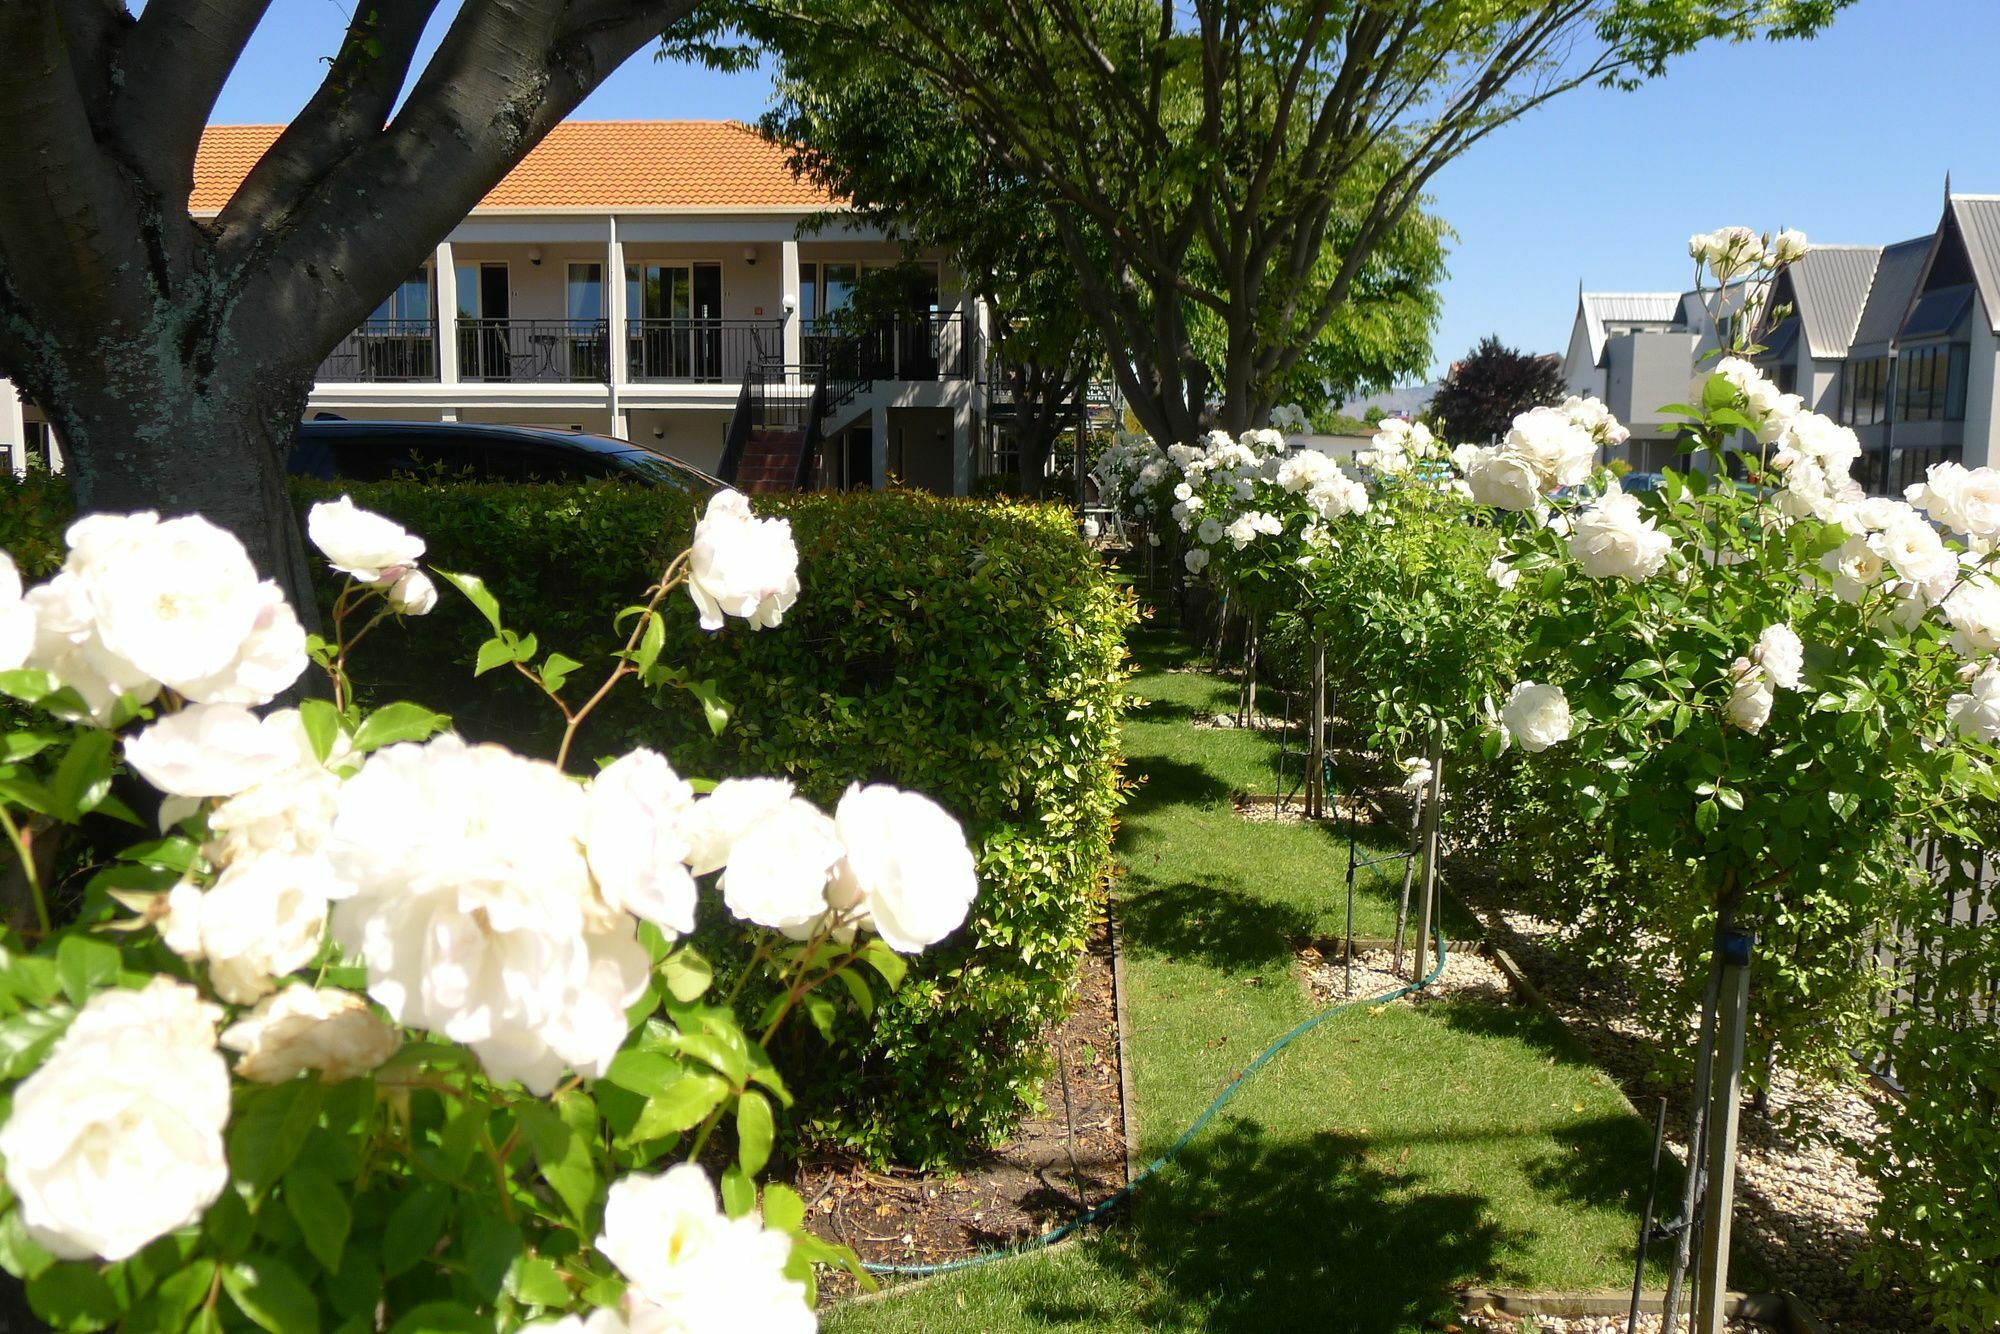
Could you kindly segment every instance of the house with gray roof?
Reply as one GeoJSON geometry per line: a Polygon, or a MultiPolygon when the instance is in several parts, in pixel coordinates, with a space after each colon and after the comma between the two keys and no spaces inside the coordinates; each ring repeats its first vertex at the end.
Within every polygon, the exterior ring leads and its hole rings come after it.
{"type": "MultiPolygon", "coordinates": [[[[1817,245],[1776,280],[1770,305],[1784,316],[1763,334],[1756,359],[1783,391],[1799,393],[1810,407],[1854,428],[1865,450],[1855,475],[1871,492],[1896,495],[1938,461],[2000,465],[2000,195],[1951,194],[1948,187],[1942,214],[1933,232],[1886,246],[1817,245]]],[[[1715,341],[1713,324],[1693,293],[1583,293],[1564,369],[1574,392],[1597,394],[1634,432],[1627,459],[1637,470],[1654,470],[1675,460],[1657,405],[1682,401],[1715,341]]]]}

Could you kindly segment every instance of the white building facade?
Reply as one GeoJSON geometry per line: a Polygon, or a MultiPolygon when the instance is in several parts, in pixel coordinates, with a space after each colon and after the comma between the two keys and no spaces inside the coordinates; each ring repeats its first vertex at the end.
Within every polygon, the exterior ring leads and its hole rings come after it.
{"type": "MultiPolygon", "coordinates": [[[[732,122],[569,122],[556,128],[323,363],[308,400],[307,416],[521,424],[636,439],[711,472],[723,465],[731,431],[774,424],[741,421],[745,411],[800,422],[816,384],[831,380],[813,424],[820,486],[905,484],[962,495],[974,476],[987,401],[982,308],[939,256],[910,260],[904,246],[872,228],[839,219],[840,204],[791,174],[781,147],[732,122]],[[898,268],[908,307],[861,324],[847,307],[865,272],[898,268]]],[[[215,126],[204,135],[190,207],[195,216],[215,216],[282,126],[215,126]]],[[[61,465],[61,444],[38,409],[0,379],[0,444],[15,469],[61,465]]]]}

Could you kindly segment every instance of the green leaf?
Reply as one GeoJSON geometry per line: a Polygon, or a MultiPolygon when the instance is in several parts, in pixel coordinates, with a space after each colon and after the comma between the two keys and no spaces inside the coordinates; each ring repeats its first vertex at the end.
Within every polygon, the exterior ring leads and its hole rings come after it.
{"type": "Polygon", "coordinates": [[[121,1328],[132,1334],[181,1334],[212,1289],[217,1266],[213,1259],[201,1257],[163,1279],[141,1302],[137,1302],[121,1328]]]}
{"type": "Polygon", "coordinates": [[[677,1034],[671,1041],[677,1049],[706,1063],[725,1076],[732,1086],[740,1086],[747,1080],[749,1067],[746,1053],[713,1034],[698,1032],[677,1034]]]}
{"type": "Polygon", "coordinates": [[[800,1196],[791,1188],[780,1183],[773,1183],[765,1187],[763,1194],[762,1216],[767,1227],[786,1233],[795,1233],[803,1228],[806,1207],[800,1196]]]}
{"type": "Polygon", "coordinates": [[[468,1307],[455,1302],[440,1301],[423,1304],[407,1312],[390,1327],[389,1334],[492,1334],[494,1323],[492,1317],[482,1315],[468,1307]]]}
{"type": "Polygon", "coordinates": [[[55,680],[47,673],[39,670],[25,668],[0,672],[0,693],[28,704],[36,704],[56,688],[55,680]]]}
{"type": "Polygon", "coordinates": [[[1711,798],[1703,800],[1696,806],[1694,822],[1698,831],[1704,834],[1712,833],[1719,825],[1720,811],[1718,804],[1711,798]]]}
{"type": "Polygon", "coordinates": [[[309,698],[301,701],[299,708],[301,724],[306,733],[317,760],[323,763],[329,758],[340,731],[340,715],[331,703],[323,699],[309,698]]]}
{"type": "Polygon", "coordinates": [[[719,1183],[725,1214],[732,1219],[744,1217],[756,1208],[757,1194],[755,1185],[739,1166],[732,1165],[721,1173],[719,1183]]]}
{"type": "Polygon", "coordinates": [[[68,935],[58,944],[56,964],[63,992],[74,1005],[81,1007],[90,995],[115,984],[120,970],[121,956],[116,948],[102,941],[81,935],[68,935]]]}
{"type": "Polygon", "coordinates": [[[703,1073],[686,1075],[650,1099],[628,1138],[637,1143],[688,1130],[701,1123],[728,1095],[730,1087],[720,1076],[703,1073]]]}
{"type": "Polygon", "coordinates": [[[664,619],[656,612],[649,615],[633,660],[633,665],[639,672],[644,673],[656,664],[664,647],[664,619]]]}
{"type": "Polygon", "coordinates": [[[497,633],[502,627],[498,601],[478,576],[456,573],[434,568],[433,572],[459,590],[480,612],[497,633]]]}
{"type": "Polygon", "coordinates": [[[518,1300],[536,1306],[562,1308],[570,1302],[571,1293],[555,1263],[545,1257],[520,1255],[516,1259],[507,1277],[506,1290],[518,1300]]]}
{"type": "Polygon", "coordinates": [[[337,1186],[315,1165],[309,1162],[299,1162],[284,1176],[282,1189],[285,1204],[311,1255],[330,1273],[338,1273],[351,1223],[351,1215],[345,1192],[337,1186]]]}
{"type": "Polygon", "coordinates": [[[449,726],[449,716],[436,713],[418,704],[400,701],[386,705],[367,717],[357,729],[353,744],[356,752],[367,752],[398,742],[423,740],[449,726]]]}
{"type": "Polygon", "coordinates": [[[560,691],[568,676],[582,666],[581,662],[559,652],[551,652],[544,661],[541,671],[544,686],[551,691],[560,691]]]}
{"type": "Polygon", "coordinates": [[[511,647],[514,660],[524,664],[532,661],[539,651],[538,639],[533,633],[513,638],[511,647]]]}
{"type": "Polygon", "coordinates": [[[29,1307],[52,1329],[85,1331],[103,1329],[115,1323],[121,1311],[121,1305],[109,1282],[93,1265],[81,1263],[63,1263],[50,1266],[25,1284],[29,1307]]]}
{"type": "Polygon", "coordinates": [[[109,792],[113,774],[112,752],[115,738],[109,731],[93,730],[82,734],[66,751],[48,785],[52,814],[72,823],[95,808],[109,792]]]}
{"type": "Polygon", "coordinates": [[[803,997],[802,1006],[809,1020],[825,1041],[832,1043],[835,1039],[836,1007],[824,994],[815,992],[803,997]]]}
{"type": "Polygon", "coordinates": [[[661,965],[661,974],[671,995],[682,1004],[692,1004],[707,991],[713,980],[713,969],[706,959],[691,948],[683,947],[667,957],[661,965]]]}
{"type": "Polygon", "coordinates": [[[0,1269],[24,1281],[35,1277],[56,1263],[55,1257],[27,1233],[18,1208],[10,1208],[0,1213],[0,1269]]]}
{"type": "Polygon", "coordinates": [[[877,972],[892,990],[899,987],[907,972],[907,962],[877,937],[869,941],[860,958],[877,972]]]}
{"type": "Polygon", "coordinates": [[[753,1177],[760,1172],[769,1160],[775,1136],[774,1117],[768,1100],[759,1092],[752,1090],[740,1094],[735,1111],[738,1134],[738,1164],[747,1175],[753,1177]]]}
{"type": "Polygon", "coordinates": [[[383,1272],[391,1278],[410,1269],[430,1256],[444,1229],[452,1201],[451,1193],[439,1183],[425,1182],[404,1195],[389,1215],[381,1239],[380,1256],[383,1272]]]}
{"type": "Polygon", "coordinates": [[[875,1008],[875,998],[864,976],[853,968],[843,968],[833,975],[848,992],[864,1016],[872,1016],[875,1008]]]}
{"type": "Polygon", "coordinates": [[[474,674],[475,677],[483,675],[492,670],[513,663],[515,658],[510,646],[498,637],[483,641],[477,652],[474,674]]]}
{"type": "Polygon", "coordinates": [[[312,1078],[266,1087],[255,1087],[241,1099],[228,1131],[229,1159],[235,1177],[259,1192],[266,1189],[287,1172],[317,1120],[324,1097],[325,1086],[312,1078]]]}
{"type": "Polygon", "coordinates": [[[544,1177],[578,1223],[583,1222],[594,1196],[598,1175],[588,1138],[578,1134],[564,1118],[546,1106],[532,1103],[521,1103],[515,1109],[517,1118],[544,1177]]]}
{"type": "Polygon", "coordinates": [[[223,1270],[223,1288],[245,1315],[270,1334],[318,1334],[318,1307],[313,1295],[291,1270],[276,1258],[260,1256],[242,1261],[223,1270]]]}
{"type": "Polygon", "coordinates": [[[731,707],[718,691],[712,679],[690,683],[687,688],[701,704],[712,735],[718,736],[726,729],[731,717],[731,707]]]}

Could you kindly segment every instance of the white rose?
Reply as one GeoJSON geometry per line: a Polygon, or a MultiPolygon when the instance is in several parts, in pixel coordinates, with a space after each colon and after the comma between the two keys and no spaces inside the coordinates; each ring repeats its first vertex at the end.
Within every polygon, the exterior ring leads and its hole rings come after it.
{"type": "Polygon", "coordinates": [[[1540,752],[1572,736],[1573,720],[1566,694],[1558,687],[1525,680],[1514,686],[1500,712],[1500,720],[1510,737],[1531,753],[1540,752]]]}
{"type": "Polygon", "coordinates": [[[262,605],[257,574],[239,539],[197,515],[162,521],[148,513],[127,516],[119,526],[102,525],[90,532],[85,559],[72,562],[80,576],[103,647],[169,686],[206,679],[227,669],[251,633],[262,605]]]}
{"type": "Polygon", "coordinates": [[[1147,532],[1147,540],[1150,547],[1159,548],[1162,544],[1162,540],[1160,535],[1156,532],[1147,532]]]}
{"type": "Polygon", "coordinates": [[[544,1334],[674,1334],[673,1324],[664,1324],[656,1332],[650,1324],[639,1328],[629,1324],[617,1309],[609,1308],[598,1308],[585,1315],[570,1315],[533,1321],[521,1327],[523,1332],[540,1331],[544,1334]]]}
{"type": "Polygon", "coordinates": [[[1731,667],[1732,693],[1726,707],[1727,718],[1730,723],[1754,735],[1760,731],[1770,717],[1775,701],[1775,692],[1770,678],[1747,658],[1739,657],[1731,667]]]}
{"type": "Polygon", "coordinates": [[[1503,558],[1496,556],[1487,568],[1487,575],[1502,591],[1511,590],[1519,582],[1520,572],[1503,558]]]}
{"type": "Polygon", "coordinates": [[[1990,578],[1981,577],[1968,579],[1950,592],[1941,605],[1953,631],[1953,645],[1960,654],[1969,658],[2000,651],[2000,584],[1990,578]]]}
{"type": "Polygon", "coordinates": [[[19,1218],[28,1235],[61,1259],[124,1260],[160,1236],[195,1223],[229,1181],[222,1134],[230,1108],[229,1072],[214,1046],[215,1007],[203,1003],[192,987],[157,976],[142,991],[106,991],[92,997],[38,1070],[17,1085],[0,1139],[6,1182],[18,1201],[19,1218]]]}
{"type": "Polygon", "coordinates": [[[157,789],[168,794],[196,798],[232,796],[297,764],[299,758],[290,727],[283,723],[271,726],[242,706],[227,704],[195,704],[166,716],[125,740],[126,761],[157,789]]]}
{"type": "Polygon", "coordinates": [[[1804,659],[1802,639],[1787,624],[1779,623],[1767,627],[1760,636],[1751,656],[1777,688],[1796,691],[1804,688],[1802,676],[1804,659]]]}
{"type": "Polygon", "coordinates": [[[1502,443],[1502,453],[1516,457],[1531,466],[1539,476],[1541,491],[1580,484],[1588,479],[1594,465],[1597,443],[1587,431],[1580,429],[1561,408],[1538,407],[1517,416],[1502,443]]]}
{"type": "Polygon", "coordinates": [[[1543,499],[1544,483],[1535,465],[1511,451],[1485,451],[1473,462],[1465,478],[1475,503],[1513,512],[1533,510],[1543,499]]]}
{"type": "Polygon", "coordinates": [[[1197,527],[1196,534],[1199,541],[1205,546],[1212,546],[1224,536],[1224,526],[1211,516],[1202,520],[1197,527]]]}
{"type": "Polygon", "coordinates": [[[1668,535],[1658,530],[1653,520],[1645,516],[1638,498],[1615,490],[1575,519],[1568,546],[1583,572],[1591,578],[1620,578],[1637,581],[1651,577],[1663,567],[1672,542],[1668,535]]]}
{"type": "Polygon", "coordinates": [[[1934,591],[1932,596],[1941,596],[1957,577],[1958,565],[1955,557],[1928,523],[1914,519],[1896,522],[1872,539],[1878,553],[1901,579],[1934,591]]]}
{"type": "MultiPolygon", "coordinates": [[[[211,985],[220,998],[232,1004],[250,1004],[272,990],[276,979],[304,967],[318,955],[327,919],[331,877],[322,858],[269,855],[236,862],[224,869],[214,885],[199,897],[199,956],[208,962],[211,985]]],[[[185,899],[172,905],[176,917],[189,905],[185,899]]]]}
{"type": "Polygon", "coordinates": [[[714,1189],[701,1167],[683,1162],[658,1175],[631,1174],[613,1183],[606,1194],[603,1227],[595,1247],[625,1275],[631,1292],[660,1308],[669,1328],[690,1331],[755,1330],[762,1334],[806,1334],[816,1328],[816,1319],[805,1299],[804,1285],[783,1275],[792,1243],[784,1234],[768,1230],[755,1213],[731,1220],[720,1211],[714,1189]]]}
{"type": "Polygon", "coordinates": [[[672,936],[692,933],[695,923],[696,885],[685,863],[690,843],[681,822],[694,803],[692,789],[659,753],[643,748],[619,758],[590,781],[582,838],[590,868],[606,903],[654,923],[672,936]]]}
{"type": "Polygon", "coordinates": [[[696,525],[688,567],[688,590],[697,607],[702,629],[720,630],[727,615],[743,618],[755,629],[775,627],[799,597],[798,559],[789,521],[756,518],[747,499],[736,491],[726,490],[712,498],[701,521],[696,525]]]}
{"type": "Polygon", "coordinates": [[[795,797],[765,811],[734,845],[719,881],[726,905],[736,917],[779,930],[798,931],[819,919],[827,908],[826,891],[829,877],[844,852],[833,821],[808,801],[795,797]]]}
{"type": "Polygon", "coordinates": [[[1780,232],[1775,239],[1772,254],[1774,265],[1781,266],[1791,264],[1803,258],[1809,249],[1805,234],[1795,229],[1787,229],[1780,232]]]}
{"type": "Polygon", "coordinates": [[[884,942],[899,953],[915,953],[941,940],[962,924],[978,891],[975,860],[958,821],[929,798],[885,785],[855,785],[846,790],[835,811],[835,827],[844,852],[830,895],[842,912],[861,911],[884,942]]]}
{"type": "Polygon", "coordinates": [[[1449,454],[1453,467],[1462,475],[1469,473],[1473,465],[1495,451],[1488,448],[1468,443],[1454,446],[1449,454]]]}
{"type": "Polygon", "coordinates": [[[725,866],[735,845],[767,812],[787,802],[794,794],[793,784],[782,779],[756,778],[723,780],[706,796],[699,799],[682,815],[682,831],[689,847],[685,857],[693,874],[703,875],[725,866]]]}
{"type": "Polygon", "coordinates": [[[22,583],[15,563],[9,554],[0,551],[0,670],[13,670],[22,666],[34,649],[37,637],[36,617],[33,605],[24,601],[22,583]]]}
{"type": "Polygon", "coordinates": [[[430,577],[420,569],[411,569],[394,583],[387,594],[387,602],[398,614],[410,616],[427,615],[434,609],[438,599],[438,591],[430,577]]]}
{"type": "Polygon", "coordinates": [[[1955,694],[1948,700],[1947,711],[1952,724],[1963,736],[1988,743],[2000,742],[2000,666],[1990,664],[1971,681],[1968,692],[1955,694]]]}
{"type": "Polygon", "coordinates": [[[425,554],[425,542],[386,517],[356,507],[345,494],[338,501],[316,503],[308,512],[306,528],[308,538],[322,552],[331,568],[366,584],[398,581],[425,554]]]}
{"type": "Polygon", "coordinates": [[[1884,561],[1865,535],[1851,536],[1840,548],[1823,556],[1821,562],[1823,568],[1834,574],[1833,591],[1837,599],[1850,604],[1858,602],[1867,591],[1880,583],[1885,573],[1884,561]]]}
{"type": "Polygon", "coordinates": [[[295,767],[259,783],[222,802],[209,815],[210,840],[204,850],[220,865],[265,855],[310,856],[320,852],[332,828],[341,793],[341,780],[323,767],[295,767]]]}
{"type": "Polygon", "coordinates": [[[1245,513],[1234,519],[1227,527],[1227,535],[1234,549],[1241,552],[1258,534],[1255,513],[1245,513]]]}
{"type": "Polygon", "coordinates": [[[1926,482],[1907,487],[1906,495],[1910,503],[1924,510],[1945,526],[1974,538],[1990,538],[2000,535],[2000,471],[1985,466],[1970,470],[1957,463],[1945,462],[1928,468],[1926,482]]]}
{"type": "Polygon", "coordinates": [[[256,1083],[286,1083],[307,1069],[317,1071],[324,1082],[335,1083],[369,1073],[395,1054],[401,1044],[398,1032],[371,1011],[362,997],[340,989],[293,985],[278,990],[221,1033],[221,1045],[241,1054],[235,1073],[256,1083]]]}
{"type": "Polygon", "coordinates": [[[1189,550],[1183,555],[1184,565],[1190,575],[1200,575],[1209,563],[1210,553],[1206,549],[1197,547],[1189,550]]]}

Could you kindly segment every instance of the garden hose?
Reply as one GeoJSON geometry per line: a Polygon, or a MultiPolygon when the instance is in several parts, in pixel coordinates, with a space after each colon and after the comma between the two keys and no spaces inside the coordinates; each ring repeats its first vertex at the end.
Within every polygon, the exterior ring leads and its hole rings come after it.
{"type": "Polygon", "coordinates": [[[1032,1239],[951,1262],[932,1264],[863,1263],[868,1272],[915,1277],[939,1275],[978,1267],[1049,1246],[1110,1213],[1136,1191],[1137,1187],[1172,1162],[1256,1073],[1293,1042],[1341,1012],[1360,1006],[1386,1004],[1435,983],[1446,965],[1447,955],[1441,920],[1435,925],[1436,963],[1424,978],[1373,996],[1343,1001],[1321,1010],[1278,1037],[1251,1061],[1171,1144],[1116,1193],[1067,1222],[1032,1239]]]}

